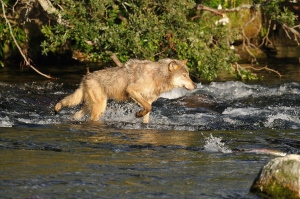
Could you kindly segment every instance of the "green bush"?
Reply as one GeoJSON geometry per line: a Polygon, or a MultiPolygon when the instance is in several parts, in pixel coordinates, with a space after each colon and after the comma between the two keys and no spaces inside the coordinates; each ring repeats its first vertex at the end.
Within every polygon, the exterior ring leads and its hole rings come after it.
{"type": "MultiPolygon", "coordinates": [[[[54,0],[48,2],[52,3],[56,11],[47,14],[38,3],[33,4],[39,11],[36,17],[47,15],[47,19],[42,19],[44,22],[41,31],[46,39],[41,42],[42,53],[46,55],[50,52],[60,52],[66,50],[71,50],[84,54],[89,61],[111,62],[110,55],[114,52],[123,63],[131,58],[155,60],[168,57],[178,59],[189,59],[188,66],[194,76],[212,80],[217,77],[218,73],[226,70],[236,74],[238,78],[245,79],[257,78],[247,70],[236,70],[234,66],[238,60],[234,52],[230,47],[232,43],[244,37],[240,32],[247,21],[243,20],[251,20],[254,9],[226,14],[230,18],[230,24],[223,25],[215,23],[223,17],[209,11],[200,11],[196,10],[196,4],[200,3],[215,9],[221,4],[223,8],[234,8],[243,4],[260,4],[260,10],[273,21],[292,26],[296,19],[292,12],[285,8],[282,3],[288,0],[276,0],[272,1],[266,0],[188,0],[184,1],[174,0],[131,0],[127,1],[115,0],[95,0],[91,1],[85,0],[76,1],[70,0],[54,0]],[[241,21],[240,13],[243,17],[241,21]]],[[[16,6],[14,1],[5,0],[13,27],[14,34],[19,43],[25,43],[31,41],[30,34],[25,35],[21,24],[17,22],[18,18],[13,16],[22,12],[22,8],[28,6],[21,1],[16,3],[21,6],[16,6]],[[21,8],[16,12],[11,8],[21,8]]],[[[4,60],[5,47],[13,49],[14,45],[4,19],[0,17],[0,60],[4,60]]],[[[266,37],[268,24],[264,25],[257,37],[266,37]]],[[[255,23],[262,23],[258,19],[255,23]]],[[[260,38],[253,38],[254,42],[260,38]]],[[[31,8],[27,7],[29,13],[31,8]]],[[[25,23],[27,19],[22,19],[25,23]]]]}
{"type": "Polygon", "coordinates": [[[75,50],[87,53],[92,60],[110,61],[109,57],[110,53],[116,53],[122,62],[132,58],[156,60],[162,58],[169,57],[189,60],[188,65],[192,73],[197,76],[202,76],[206,79],[211,80],[215,78],[217,73],[222,70],[231,68],[230,64],[237,59],[236,58],[233,51],[229,49],[231,43],[234,39],[234,31],[229,31],[227,26],[217,25],[214,23],[221,18],[207,12],[203,13],[197,13],[195,6],[195,1],[191,0],[183,1],[174,0],[162,1],[157,0],[133,1],[129,1],[125,2],[121,1],[100,0],[91,2],[85,1],[56,0],[54,4],[58,7],[63,7],[62,18],[68,22],[68,24],[53,24],[43,27],[42,31],[48,39],[41,44],[45,54],[51,51],[56,51],[61,45],[66,45],[75,50]],[[190,19],[198,14],[202,15],[194,20],[190,19]]]}

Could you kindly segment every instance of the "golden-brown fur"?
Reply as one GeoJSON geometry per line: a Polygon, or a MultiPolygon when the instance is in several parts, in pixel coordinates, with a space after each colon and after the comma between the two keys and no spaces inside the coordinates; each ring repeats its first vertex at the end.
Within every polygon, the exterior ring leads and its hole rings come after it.
{"type": "Polygon", "coordinates": [[[189,77],[188,70],[186,66],[186,60],[182,61],[169,59],[163,59],[156,62],[146,60],[142,60],[131,59],[122,67],[109,68],[89,73],[82,79],[80,86],[74,93],[66,97],[56,104],[55,109],[56,114],[62,108],[66,106],[74,106],[83,102],[84,106],[81,110],[74,114],[73,118],[78,119],[90,113],[90,120],[94,121],[98,121],[106,109],[107,99],[113,99],[117,101],[124,101],[132,99],[145,109],[136,113],[136,117],[143,117],[143,123],[149,123],[149,113],[152,108],[151,104],[159,97],[161,93],[180,87],[183,87],[189,90],[194,90],[196,86],[189,77]]]}

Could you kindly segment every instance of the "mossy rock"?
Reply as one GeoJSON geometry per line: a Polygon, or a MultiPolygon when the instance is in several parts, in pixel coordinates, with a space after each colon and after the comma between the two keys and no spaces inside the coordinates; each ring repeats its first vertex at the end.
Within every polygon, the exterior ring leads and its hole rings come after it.
{"type": "Polygon", "coordinates": [[[286,155],[288,156],[276,158],[270,161],[267,165],[263,167],[258,176],[255,180],[250,190],[253,194],[254,193],[258,194],[264,198],[282,198],[293,199],[300,198],[300,155],[286,155]]]}

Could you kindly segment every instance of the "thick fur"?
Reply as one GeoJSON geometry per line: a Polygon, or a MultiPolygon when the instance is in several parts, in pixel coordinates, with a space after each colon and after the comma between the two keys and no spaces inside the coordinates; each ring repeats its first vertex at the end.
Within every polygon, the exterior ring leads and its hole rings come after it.
{"type": "Polygon", "coordinates": [[[180,87],[183,87],[189,90],[193,90],[197,87],[190,78],[186,64],[187,60],[182,61],[169,59],[163,59],[156,62],[146,60],[140,61],[142,60],[131,59],[122,67],[109,68],[89,73],[83,77],[79,88],[72,94],[67,96],[55,105],[55,112],[57,113],[65,106],[71,107],[83,102],[84,104],[83,108],[74,114],[73,118],[77,120],[90,113],[90,120],[94,121],[98,121],[105,110],[108,99],[113,99],[117,101],[126,101],[132,99],[138,103],[144,109],[136,113],[136,117],[143,117],[143,123],[149,123],[149,114],[152,108],[151,104],[164,92],[180,87]]]}

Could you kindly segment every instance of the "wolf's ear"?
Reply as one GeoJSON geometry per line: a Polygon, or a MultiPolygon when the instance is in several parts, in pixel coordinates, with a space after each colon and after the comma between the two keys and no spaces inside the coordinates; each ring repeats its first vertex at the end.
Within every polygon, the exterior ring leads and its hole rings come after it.
{"type": "Polygon", "coordinates": [[[175,61],[173,61],[169,63],[168,68],[170,72],[172,72],[177,70],[182,66],[178,65],[175,61]]]}
{"type": "Polygon", "coordinates": [[[183,60],[181,61],[185,66],[188,61],[188,59],[183,60]]]}

